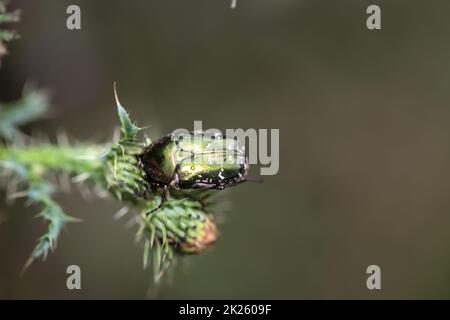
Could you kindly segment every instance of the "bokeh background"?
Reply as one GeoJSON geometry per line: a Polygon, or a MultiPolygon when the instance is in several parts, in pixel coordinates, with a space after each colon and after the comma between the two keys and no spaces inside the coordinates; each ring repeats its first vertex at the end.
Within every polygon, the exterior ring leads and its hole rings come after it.
{"type": "MultiPolygon", "coordinates": [[[[12,6],[23,10],[23,19],[18,28],[23,39],[13,42],[0,70],[0,99],[5,102],[19,98],[26,81],[52,90],[51,117],[26,128],[29,132],[41,132],[52,137],[63,127],[73,140],[106,141],[117,123],[112,86],[117,81],[121,100],[140,125],[150,125],[148,133],[154,139],[177,128],[192,128],[193,120],[202,120],[206,128],[280,128],[280,174],[265,178],[264,185],[246,184],[235,188],[227,194],[233,208],[227,212],[218,243],[212,251],[185,262],[176,272],[173,284],[160,289],[159,298],[280,298],[292,299],[315,298],[360,299],[397,298],[450,298],[450,42],[449,1],[275,0],[239,0],[237,10],[230,10],[228,0],[32,1],[13,1],[12,6]],[[67,5],[78,4],[82,11],[82,31],[67,31],[65,24],[67,5]],[[365,27],[367,5],[378,4],[382,10],[382,31],[370,31],[365,27]],[[366,287],[366,267],[374,263],[382,268],[382,291],[369,291],[366,287]]],[[[0,298],[144,299],[152,276],[141,268],[142,250],[134,242],[134,232],[111,218],[121,205],[113,201],[84,200],[77,191],[57,196],[67,212],[84,220],[82,224],[70,224],[58,242],[58,249],[44,262],[38,261],[21,277],[20,271],[45,225],[33,217],[35,212],[20,202],[11,207],[0,201],[0,298]],[[67,291],[65,269],[72,263],[82,268],[82,291],[67,291]]]]}

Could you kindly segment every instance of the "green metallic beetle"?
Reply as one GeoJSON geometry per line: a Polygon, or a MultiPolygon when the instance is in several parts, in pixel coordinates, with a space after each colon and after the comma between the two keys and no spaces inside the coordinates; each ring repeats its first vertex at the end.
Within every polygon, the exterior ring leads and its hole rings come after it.
{"type": "Polygon", "coordinates": [[[249,167],[245,157],[245,152],[236,140],[219,135],[206,135],[202,132],[194,132],[189,137],[170,135],[166,136],[156,141],[146,148],[140,158],[141,164],[147,175],[149,184],[153,187],[160,187],[171,186],[177,189],[216,189],[221,190],[245,181],[245,175],[249,167]]]}
{"type": "Polygon", "coordinates": [[[146,148],[139,158],[140,164],[146,174],[149,185],[152,190],[163,188],[164,192],[162,196],[160,208],[168,196],[170,186],[178,190],[203,189],[213,189],[220,190],[248,181],[247,173],[249,166],[245,156],[245,151],[234,138],[228,138],[222,135],[208,135],[202,132],[194,132],[187,136],[170,134],[154,142],[146,148]]]}

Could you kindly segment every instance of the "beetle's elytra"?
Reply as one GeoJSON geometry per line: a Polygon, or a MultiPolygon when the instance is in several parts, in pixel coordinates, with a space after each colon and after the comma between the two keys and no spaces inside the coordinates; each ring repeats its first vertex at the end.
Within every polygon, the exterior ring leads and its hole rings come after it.
{"type": "Polygon", "coordinates": [[[149,185],[153,188],[172,186],[176,189],[214,189],[221,190],[246,181],[246,174],[249,167],[245,157],[245,151],[235,139],[222,136],[209,136],[201,132],[191,134],[190,139],[168,135],[156,141],[146,148],[140,158],[141,164],[146,173],[149,185]]]}

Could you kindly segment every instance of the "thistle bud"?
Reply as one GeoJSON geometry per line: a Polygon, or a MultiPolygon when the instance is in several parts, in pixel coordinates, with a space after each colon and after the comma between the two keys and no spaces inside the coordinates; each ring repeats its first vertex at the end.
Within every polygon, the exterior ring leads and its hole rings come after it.
{"type": "Polygon", "coordinates": [[[181,254],[193,254],[200,253],[212,247],[217,239],[218,232],[213,216],[205,212],[200,202],[183,198],[185,199],[173,199],[168,201],[161,210],[150,217],[150,221],[155,227],[155,234],[160,243],[166,243],[176,251],[181,254]]]}
{"type": "Polygon", "coordinates": [[[195,254],[200,253],[213,246],[217,238],[217,228],[215,223],[212,218],[205,215],[205,219],[196,224],[196,228],[192,229],[191,235],[182,241],[178,242],[176,248],[180,253],[187,254],[195,254]]]}

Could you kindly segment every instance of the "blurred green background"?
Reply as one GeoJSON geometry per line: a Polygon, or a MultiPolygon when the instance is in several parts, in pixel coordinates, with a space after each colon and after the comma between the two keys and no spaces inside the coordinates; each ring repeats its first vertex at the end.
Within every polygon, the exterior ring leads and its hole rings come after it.
{"type": "MultiPolygon", "coordinates": [[[[18,99],[27,81],[52,89],[51,117],[26,128],[27,132],[42,132],[52,137],[63,127],[74,140],[107,141],[117,123],[113,93],[113,81],[117,81],[121,100],[140,125],[150,125],[149,136],[156,138],[177,128],[192,128],[194,120],[202,120],[205,128],[280,128],[280,174],[265,178],[264,185],[246,184],[234,188],[227,194],[233,208],[226,213],[218,243],[212,251],[192,259],[178,268],[172,285],[161,288],[159,298],[450,298],[450,42],[449,1],[273,0],[239,0],[237,10],[230,10],[228,0],[23,1],[12,2],[12,6],[23,10],[23,20],[18,27],[22,38],[11,44],[0,73],[0,98],[4,101],[18,99]],[[366,287],[366,267],[372,263],[382,267],[382,291],[369,291],[366,287]],[[68,31],[65,26],[67,5],[78,4],[82,11],[82,31],[68,31]],[[382,31],[366,30],[366,7],[377,3],[382,9],[382,31]]],[[[84,220],[84,224],[70,224],[61,237],[56,251],[45,262],[37,261],[21,278],[20,271],[45,225],[33,217],[35,211],[19,202],[10,208],[0,199],[0,292],[2,299],[25,298],[105,298],[144,299],[152,276],[141,268],[142,249],[134,244],[134,229],[125,229],[124,221],[114,222],[112,216],[121,206],[115,201],[84,200],[78,192],[57,196],[67,212],[84,220]],[[82,291],[67,291],[65,268],[72,263],[82,268],[82,291]]]]}

